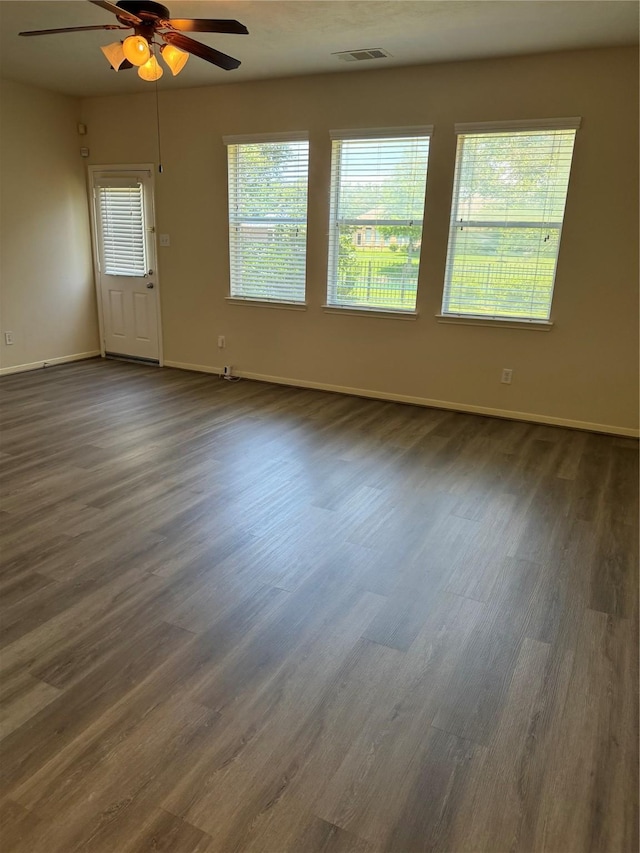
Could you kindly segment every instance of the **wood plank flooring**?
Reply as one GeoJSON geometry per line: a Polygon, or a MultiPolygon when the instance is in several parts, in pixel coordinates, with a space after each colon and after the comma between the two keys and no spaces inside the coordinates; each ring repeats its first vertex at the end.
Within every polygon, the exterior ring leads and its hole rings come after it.
{"type": "Polygon", "coordinates": [[[426,851],[493,853],[635,853],[638,848],[638,443],[632,440],[250,382],[228,383],[216,377],[99,360],[3,378],[1,469],[2,596],[0,820],[3,853],[416,853],[426,851]]]}

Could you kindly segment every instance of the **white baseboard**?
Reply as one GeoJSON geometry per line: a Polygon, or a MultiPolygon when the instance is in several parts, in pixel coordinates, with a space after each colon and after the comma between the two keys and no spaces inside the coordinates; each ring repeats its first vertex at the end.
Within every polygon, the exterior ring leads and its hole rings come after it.
{"type": "MultiPolygon", "coordinates": [[[[420,406],[489,416],[512,420],[522,421],[635,438],[640,437],[640,430],[612,425],[587,422],[532,413],[506,410],[460,403],[349,387],[242,371],[234,371],[234,376],[266,382],[333,392],[375,399],[411,404],[420,406]]],[[[175,362],[165,361],[165,366],[220,375],[223,368],[175,362]]]]}
{"type": "Polygon", "coordinates": [[[5,375],[36,370],[55,365],[88,359],[93,357],[100,356],[100,350],[91,351],[64,356],[31,363],[16,365],[4,368],[0,368],[0,375],[5,375]]]}
{"type": "Polygon", "coordinates": [[[223,367],[216,367],[172,361],[164,360],[164,367],[169,367],[196,372],[200,372],[218,375],[222,375],[223,371],[223,367]]]}

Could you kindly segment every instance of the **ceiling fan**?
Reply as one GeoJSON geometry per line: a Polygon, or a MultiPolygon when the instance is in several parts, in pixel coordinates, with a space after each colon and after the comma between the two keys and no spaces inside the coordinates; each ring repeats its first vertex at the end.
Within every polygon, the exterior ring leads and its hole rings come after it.
{"type": "Polygon", "coordinates": [[[20,36],[30,36],[89,30],[122,30],[133,29],[134,33],[120,42],[115,42],[101,48],[111,65],[116,71],[137,66],[139,75],[143,79],[153,81],[159,79],[163,72],[155,57],[153,47],[158,44],[162,58],[175,76],[184,66],[191,53],[225,70],[233,70],[241,64],[238,60],[191,38],[178,31],[235,34],[248,34],[247,28],[236,20],[226,19],[190,19],[172,18],[167,7],[151,0],[119,0],[118,4],[103,0],[89,0],[94,4],[114,13],[119,24],[109,24],[19,32],[20,36]]]}

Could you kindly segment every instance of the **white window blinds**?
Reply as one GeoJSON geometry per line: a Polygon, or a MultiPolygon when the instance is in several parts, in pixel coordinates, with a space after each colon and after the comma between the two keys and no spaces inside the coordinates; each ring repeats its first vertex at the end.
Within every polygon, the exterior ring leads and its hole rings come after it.
{"type": "Polygon", "coordinates": [[[134,179],[113,179],[102,180],[95,188],[99,221],[99,238],[101,250],[101,261],[102,272],[108,275],[125,276],[144,276],[147,271],[145,244],[144,203],[143,185],[134,179]]]}
{"type": "Polygon", "coordinates": [[[232,297],[277,302],[303,303],[305,299],[308,162],[308,142],[305,138],[239,142],[228,142],[229,228],[230,258],[230,292],[232,297]]]}
{"type": "Polygon", "coordinates": [[[371,131],[333,132],[332,157],[328,304],[333,306],[394,311],[415,311],[421,246],[429,146],[431,127],[371,131]]]}
{"type": "Polygon", "coordinates": [[[458,131],[458,147],[442,310],[443,314],[537,321],[549,319],[575,135],[580,120],[570,119],[565,127],[553,127],[553,122],[538,128],[496,128],[481,132],[458,131]]]}

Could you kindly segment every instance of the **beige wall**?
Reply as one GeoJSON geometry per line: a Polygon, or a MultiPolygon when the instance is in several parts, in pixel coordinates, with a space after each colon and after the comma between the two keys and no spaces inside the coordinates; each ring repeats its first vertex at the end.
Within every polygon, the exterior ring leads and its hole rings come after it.
{"type": "Polygon", "coordinates": [[[0,344],[0,368],[4,371],[23,365],[32,365],[94,352],[99,349],[88,220],[87,198],[83,164],[79,152],[81,143],[77,133],[79,102],[74,99],[17,83],[1,81],[0,168],[0,233],[2,244],[0,271],[0,321],[3,335],[0,344]],[[14,346],[5,346],[4,331],[13,331],[15,338],[14,346]]]}
{"type": "MultiPolygon", "coordinates": [[[[537,418],[632,431],[638,424],[638,204],[637,191],[638,115],[637,50],[622,48],[247,83],[160,93],[164,174],[156,176],[158,232],[171,234],[171,247],[158,250],[166,361],[212,369],[228,362],[239,372],[307,384],[318,384],[445,403],[462,408],[531,414],[537,418]],[[550,333],[437,323],[442,292],[455,153],[454,122],[575,116],[584,118],[576,143],[550,333]],[[435,124],[429,168],[424,240],[418,299],[419,319],[412,321],[324,313],[326,273],[331,128],[435,124]],[[228,304],[227,167],[222,135],[308,129],[311,142],[307,312],[228,304]],[[502,367],[514,369],[512,386],[499,382],[502,367]],[[216,350],[216,335],[226,334],[227,350],[216,350]]],[[[88,99],[82,103],[93,163],[110,164],[156,161],[155,104],[151,94],[88,99]]]]}

